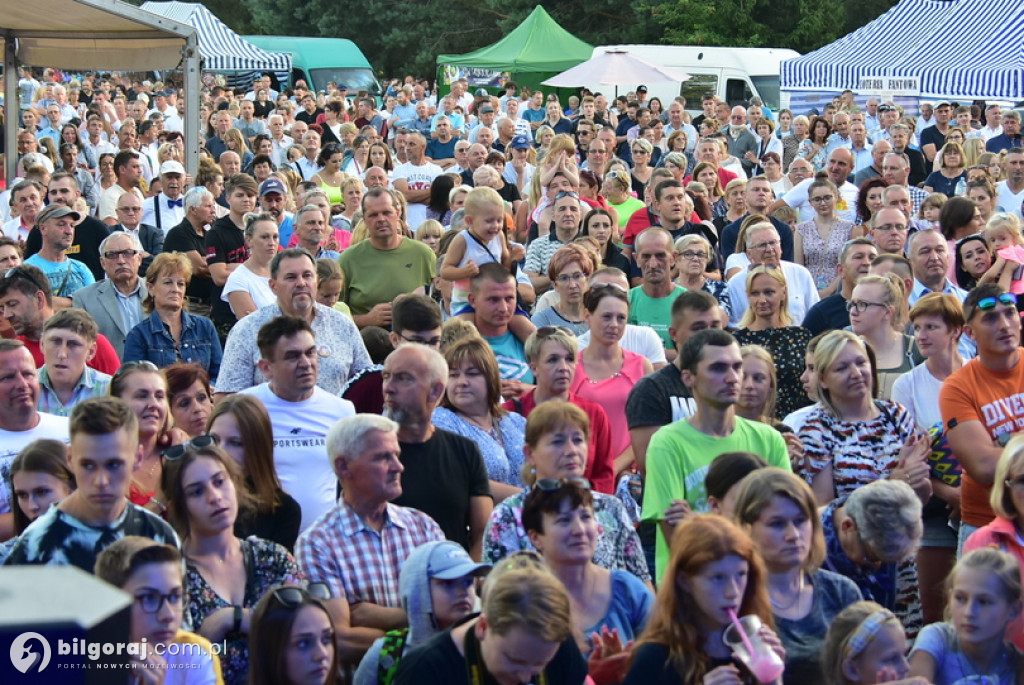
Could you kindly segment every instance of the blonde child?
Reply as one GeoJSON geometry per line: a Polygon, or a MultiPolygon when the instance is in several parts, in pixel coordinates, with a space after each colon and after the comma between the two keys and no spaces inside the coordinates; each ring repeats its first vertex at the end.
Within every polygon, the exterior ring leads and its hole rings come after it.
{"type": "Polygon", "coordinates": [[[1021,611],[1021,584],[1019,564],[1013,556],[994,548],[981,548],[968,553],[960,559],[947,579],[947,621],[926,626],[919,635],[910,656],[910,673],[922,677],[935,685],[950,685],[967,682],[982,682],[994,685],[1016,685],[1021,662],[1021,653],[1013,644],[1004,640],[1006,629],[1021,611]]]}
{"type": "Polygon", "coordinates": [[[415,233],[415,239],[425,244],[433,250],[436,256],[439,254],[439,247],[445,231],[441,223],[436,220],[431,219],[427,219],[420,224],[415,233]]]}
{"type": "Polygon", "coordinates": [[[340,300],[340,294],[343,287],[344,277],[339,265],[334,259],[319,259],[316,264],[318,283],[316,299],[318,303],[336,310],[350,317],[351,313],[348,305],[340,300]]]}
{"type": "MultiPolygon", "coordinates": [[[[440,272],[441,278],[453,282],[450,310],[455,315],[472,320],[472,311],[467,312],[470,280],[479,273],[479,265],[492,262],[500,264],[511,272],[512,262],[507,241],[504,233],[505,223],[504,201],[492,187],[478,187],[467,194],[464,210],[466,229],[456,234],[449,245],[440,272]]],[[[535,328],[526,314],[519,309],[509,323],[509,330],[523,342],[535,328]]]]}
{"type": "Polygon", "coordinates": [[[992,268],[978,283],[988,282],[985,279],[994,274],[1000,286],[1017,296],[1024,292],[1024,242],[1021,233],[1021,225],[1019,219],[1011,213],[1001,212],[992,216],[983,230],[982,233],[996,257],[992,268]]]}
{"type": "Polygon", "coordinates": [[[935,228],[939,228],[939,218],[942,207],[949,198],[943,193],[931,193],[922,203],[918,215],[919,219],[929,222],[935,228]]]}
{"type": "Polygon", "coordinates": [[[929,685],[928,681],[919,677],[908,677],[910,668],[906,658],[907,642],[903,626],[892,612],[872,601],[859,601],[848,606],[835,617],[827,632],[822,655],[822,662],[826,680],[829,685],[874,685],[878,683],[889,683],[893,685],[929,685]]]}

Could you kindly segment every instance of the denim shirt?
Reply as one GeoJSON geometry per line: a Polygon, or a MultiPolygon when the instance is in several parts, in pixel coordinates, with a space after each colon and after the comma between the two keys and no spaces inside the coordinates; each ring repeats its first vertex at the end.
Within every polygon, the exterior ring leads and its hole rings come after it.
{"type": "Polygon", "coordinates": [[[209,373],[211,385],[215,385],[220,368],[222,356],[222,350],[216,330],[211,320],[205,317],[192,315],[183,310],[180,343],[176,351],[174,340],[166,330],[156,311],[128,332],[125,342],[123,361],[148,360],[162,368],[179,361],[197,363],[209,373]]]}

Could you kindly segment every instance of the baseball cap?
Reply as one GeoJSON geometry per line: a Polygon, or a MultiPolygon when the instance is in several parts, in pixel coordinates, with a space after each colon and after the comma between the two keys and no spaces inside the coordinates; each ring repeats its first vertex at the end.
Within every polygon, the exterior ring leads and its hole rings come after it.
{"type": "Polygon", "coordinates": [[[173,160],[169,160],[162,163],[159,169],[159,175],[170,174],[178,174],[184,176],[185,174],[185,170],[183,166],[180,162],[173,160]]]}
{"type": "Polygon", "coordinates": [[[528,137],[524,135],[520,134],[513,138],[510,144],[513,149],[528,149],[531,145],[528,137]]]}
{"type": "Polygon", "coordinates": [[[81,214],[62,204],[53,203],[44,208],[37,216],[37,224],[41,224],[47,220],[71,216],[76,223],[82,219],[81,214]]]}
{"type": "Polygon", "coordinates": [[[886,103],[887,104],[881,104],[878,108],[877,112],[888,112],[897,111],[897,109],[894,105],[886,103]]]}
{"type": "Polygon", "coordinates": [[[259,187],[259,194],[261,197],[271,193],[276,193],[283,196],[287,195],[284,183],[278,178],[271,177],[262,182],[259,187]]]}
{"type": "Polygon", "coordinates": [[[950,101],[946,100],[940,100],[934,103],[934,110],[942,107],[951,107],[952,105],[950,101]]]}
{"type": "Polygon", "coordinates": [[[473,561],[467,552],[458,544],[450,541],[446,541],[437,545],[430,553],[426,564],[428,577],[444,580],[454,580],[472,574],[477,574],[490,571],[492,567],[486,564],[479,564],[473,561]]]}
{"type": "Polygon", "coordinates": [[[487,104],[481,106],[478,113],[492,113],[495,111],[492,105],[487,104]]]}
{"type": "Polygon", "coordinates": [[[483,88],[482,88],[475,90],[475,96],[478,97],[487,97],[489,94],[487,90],[483,88]]]}
{"type": "Polygon", "coordinates": [[[647,85],[639,85],[636,90],[636,92],[641,93],[646,93],[648,90],[646,86],[647,85]]]}

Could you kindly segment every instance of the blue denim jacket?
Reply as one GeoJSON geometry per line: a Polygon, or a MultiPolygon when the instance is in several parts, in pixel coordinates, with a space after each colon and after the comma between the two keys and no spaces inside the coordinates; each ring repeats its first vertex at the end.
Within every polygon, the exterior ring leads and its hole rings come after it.
{"type": "Polygon", "coordinates": [[[216,330],[211,320],[205,317],[192,315],[182,310],[182,329],[179,350],[175,349],[174,340],[166,330],[156,311],[129,331],[125,341],[123,361],[149,360],[161,368],[179,361],[197,363],[207,371],[210,377],[211,385],[215,385],[222,358],[222,350],[216,330]]]}

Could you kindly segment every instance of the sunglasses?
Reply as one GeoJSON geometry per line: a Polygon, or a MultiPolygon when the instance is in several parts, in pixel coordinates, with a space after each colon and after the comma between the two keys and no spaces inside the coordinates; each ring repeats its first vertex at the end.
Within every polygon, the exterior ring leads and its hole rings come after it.
{"type": "Polygon", "coordinates": [[[578,200],[580,199],[578,194],[572,191],[562,191],[557,194],[554,199],[556,201],[568,197],[578,200]]]}
{"type": "Polygon", "coordinates": [[[980,299],[976,304],[977,308],[983,311],[986,311],[992,309],[998,304],[1002,304],[1010,306],[1016,306],[1016,296],[1010,293],[1003,293],[997,296],[980,299]]]}
{"type": "Polygon", "coordinates": [[[594,284],[590,286],[590,290],[595,291],[600,290],[606,288],[612,288],[616,290],[625,294],[628,294],[628,290],[619,284],[615,283],[608,282],[606,283],[602,283],[594,284]]]}
{"type": "Polygon", "coordinates": [[[544,326],[536,330],[536,337],[539,339],[543,339],[558,334],[573,336],[574,335],[567,327],[559,326],[544,326]]]}
{"type": "Polygon", "coordinates": [[[311,583],[305,588],[294,586],[284,586],[276,588],[272,591],[275,599],[283,605],[289,608],[293,608],[299,606],[308,598],[312,598],[324,601],[331,599],[332,597],[329,587],[325,583],[319,582],[311,583]]]}
{"type": "Polygon", "coordinates": [[[187,442],[179,445],[174,445],[162,451],[161,455],[165,460],[173,461],[181,459],[188,451],[202,449],[216,444],[215,438],[207,434],[198,436],[187,442]]]}
{"type": "Polygon", "coordinates": [[[140,369],[154,373],[159,373],[159,369],[153,362],[146,360],[137,360],[123,363],[114,374],[113,378],[117,379],[132,371],[140,369]]]}
{"type": "Polygon", "coordinates": [[[546,478],[537,480],[532,488],[546,492],[554,492],[559,490],[564,487],[573,486],[581,488],[585,490],[591,490],[591,484],[588,479],[580,477],[573,477],[571,478],[546,478]]]}
{"type": "Polygon", "coordinates": [[[6,279],[15,279],[19,278],[31,282],[39,290],[39,286],[34,278],[20,267],[13,267],[5,272],[4,277],[6,279]]]}

